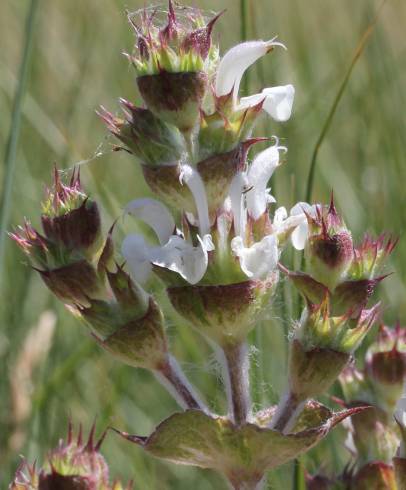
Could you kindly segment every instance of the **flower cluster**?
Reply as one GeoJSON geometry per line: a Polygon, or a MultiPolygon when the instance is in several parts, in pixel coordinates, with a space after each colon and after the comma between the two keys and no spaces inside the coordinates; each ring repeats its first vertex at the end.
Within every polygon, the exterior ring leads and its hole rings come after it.
{"type": "MultiPolygon", "coordinates": [[[[98,344],[126,364],[152,371],[185,410],[166,418],[149,437],[119,433],[156,457],[179,463],[214,469],[224,475],[234,488],[259,489],[266,471],[281,465],[318,443],[340,421],[365,411],[365,406],[350,406],[335,414],[314,399],[327,391],[351,358],[376,319],[380,304],[368,305],[373,291],[383,277],[380,270],[396,243],[392,240],[366,238],[360,246],[355,246],[350,232],[333,205],[298,203],[289,212],[283,207],[276,207],[268,183],[287,150],[277,138],[253,137],[252,132],[261,113],[281,123],[291,117],[294,94],[293,85],[266,88],[251,96],[239,98],[239,87],[246,68],[283,44],[277,41],[249,41],[233,47],[221,58],[211,35],[217,16],[207,21],[197,9],[175,8],[170,0],[167,15],[163,22],[156,10],[145,9],[139,16],[128,15],[136,36],[134,52],[128,56],[136,71],[136,80],[143,102],[141,107],[121,98],[122,117],[101,108],[98,113],[120,145],[140,163],[146,181],[156,198],[135,199],[124,206],[124,215],[136,225],[149,226],[151,234],[129,233],[116,250],[114,225],[104,238],[98,206],[83,190],[77,171],[69,184],[63,184],[56,169],[52,188],[48,190],[41,217],[43,233],[36,231],[28,222],[12,235],[50,289],[86,324],[98,344]],[[247,337],[269,307],[282,270],[305,298],[305,307],[289,342],[289,385],[278,406],[254,413],[250,401],[248,344],[247,337]],[[224,370],[223,380],[228,404],[227,415],[215,415],[187,379],[171,352],[165,329],[166,309],[153,294],[157,279],[162,284],[172,308],[212,345],[224,370]],[[283,250],[290,245],[304,252],[306,271],[291,272],[284,265],[283,250]],[[261,143],[264,147],[251,158],[252,146],[261,143]]],[[[374,367],[381,354],[371,352],[370,376],[381,377],[382,398],[393,409],[396,396],[388,392],[385,384],[393,371],[374,367]]]]}
{"type": "Polygon", "coordinates": [[[57,447],[49,452],[46,463],[39,469],[36,464],[32,465],[23,460],[15,475],[14,480],[10,485],[9,490],[54,490],[58,489],[71,490],[131,490],[132,486],[130,482],[125,488],[118,480],[110,484],[108,464],[100,453],[100,449],[106,434],[104,433],[98,441],[94,441],[95,425],[91,430],[87,441],[84,441],[81,427],[76,438],[74,438],[71,423],[69,429],[66,442],[61,439],[57,447]]]}
{"type": "Polygon", "coordinates": [[[307,272],[293,272],[281,266],[283,271],[305,299],[306,305],[295,329],[290,343],[289,388],[274,420],[275,427],[289,429],[297,411],[308,398],[319,396],[327,391],[348,362],[374,323],[379,313],[379,303],[369,308],[368,303],[376,286],[385,276],[379,276],[380,267],[396,245],[396,241],[380,238],[375,241],[368,237],[359,246],[355,246],[350,232],[336,209],[332,198],[330,206],[314,205],[299,203],[291,212],[291,217],[300,217],[299,208],[306,219],[293,231],[292,240],[297,249],[304,249],[305,264],[307,272]]]}
{"type": "Polygon", "coordinates": [[[340,488],[352,490],[366,490],[372,488],[380,488],[384,490],[395,490],[404,488],[406,481],[406,454],[405,450],[406,432],[406,406],[403,392],[406,379],[406,329],[398,324],[394,329],[381,325],[377,340],[370,345],[365,355],[363,364],[359,369],[353,365],[346,368],[339,377],[345,400],[337,400],[346,407],[364,406],[368,407],[363,413],[354,415],[346,425],[348,432],[347,445],[352,460],[343,474],[334,479],[321,476],[309,477],[308,487],[315,490],[323,488],[330,490],[340,488]],[[323,481],[325,486],[320,486],[323,481]]]}

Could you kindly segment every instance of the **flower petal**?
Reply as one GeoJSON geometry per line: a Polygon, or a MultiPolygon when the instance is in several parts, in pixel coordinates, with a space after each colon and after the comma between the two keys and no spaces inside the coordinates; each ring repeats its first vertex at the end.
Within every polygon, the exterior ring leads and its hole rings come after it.
{"type": "Polygon", "coordinates": [[[317,205],[311,205],[305,202],[300,202],[293,206],[290,212],[290,217],[286,221],[286,226],[290,227],[297,225],[291,236],[292,245],[298,250],[303,250],[305,246],[308,236],[308,225],[307,218],[305,213],[313,217],[317,216],[316,215],[317,205]]]}
{"type": "Polygon", "coordinates": [[[282,206],[276,209],[274,214],[273,223],[273,227],[278,231],[280,227],[281,226],[282,226],[284,222],[287,218],[288,216],[286,208],[282,206]]]}
{"type": "Polygon", "coordinates": [[[274,120],[283,122],[288,120],[291,115],[295,91],[293,85],[288,85],[284,86],[280,86],[268,88],[265,88],[261,93],[241,98],[241,99],[238,105],[238,109],[245,109],[256,106],[258,104],[263,100],[263,108],[274,120]]]}
{"type": "Polygon", "coordinates": [[[294,99],[295,91],[293,85],[288,85],[284,86],[280,86],[264,89],[262,92],[266,97],[262,108],[274,119],[281,122],[286,121],[290,118],[294,99]]]}
{"type": "Polygon", "coordinates": [[[218,97],[227,95],[233,91],[233,99],[236,101],[238,94],[240,83],[243,75],[247,68],[271,50],[275,46],[281,46],[285,48],[283,44],[276,42],[273,39],[269,41],[250,41],[239,44],[230,49],[222,58],[219,65],[216,79],[215,92],[218,97]]]}
{"type": "Polygon", "coordinates": [[[130,269],[130,276],[136,281],[141,284],[145,284],[149,279],[152,269],[150,258],[150,253],[151,247],[148,246],[143,236],[136,234],[131,234],[126,236],[122,244],[121,251],[130,269]]]}
{"type": "Polygon", "coordinates": [[[189,165],[183,165],[180,177],[181,183],[185,182],[194,196],[199,223],[199,230],[202,237],[210,233],[210,222],[208,208],[207,196],[204,183],[198,171],[189,165]]]}
{"type": "Polygon", "coordinates": [[[303,202],[299,202],[293,206],[290,211],[290,215],[292,216],[296,216],[302,214],[304,214],[304,212],[308,213],[311,217],[316,215],[316,211],[317,205],[310,205],[309,203],[303,202]]]}
{"type": "Polygon", "coordinates": [[[175,227],[175,223],[171,214],[165,205],[154,199],[145,198],[143,199],[137,199],[130,202],[125,209],[125,213],[133,216],[143,221],[151,227],[155,232],[162,246],[168,241],[170,236],[174,233],[175,227]]]}
{"type": "Polygon", "coordinates": [[[152,261],[156,266],[164,267],[178,273],[191,284],[195,284],[201,280],[206,271],[208,263],[208,251],[215,249],[210,235],[205,235],[202,240],[198,235],[199,244],[196,248],[191,244],[178,236],[174,235],[169,240],[163,247],[155,247],[151,256],[152,261]]]}
{"type": "Polygon", "coordinates": [[[235,236],[239,236],[243,237],[245,229],[246,221],[246,211],[244,203],[243,194],[244,190],[246,189],[248,184],[248,180],[247,176],[245,172],[240,172],[235,175],[230,185],[229,194],[230,201],[231,205],[231,210],[233,214],[234,226],[234,232],[235,236]]]}
{"type": "Polygon", "coordinates": [[[259,153],[254,159],[248,171],[248,181],[249,189],[246,195],[247,208],[250,215],[256,220],[258,220],[266,210],[270,197],[266,187],[268,182],[272,175],[275,169],[279,164],[279,151],[283,148],[276,145],[274,145],[259,153]]]}
{"type": "Polygon", "coordinates": [[[299,224],[292,233],[291,238],[292,243],[293,247],[297,249],[298,250],[304,250],[308,235],[308,226],[307,222],[302,222],[304,223],[299,224]]]}
{"type": "Polygon", "coordinates": [[[264,237],[261,241],[256,243],[249,248],[245,247],[241,237],[235,237],[231,242],[231,247],[233,252],[240,260],[240,265],[243,272],[251,279],[259,279],[264,278],[276,268],[279,258],[277,242],[275,235],[269,235],[264,237]]]}

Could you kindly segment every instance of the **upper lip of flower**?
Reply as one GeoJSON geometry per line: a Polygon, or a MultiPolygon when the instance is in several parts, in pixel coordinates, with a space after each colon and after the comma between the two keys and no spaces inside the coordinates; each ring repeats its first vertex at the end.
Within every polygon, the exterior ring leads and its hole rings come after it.
{"type": "Polygon", "coordinates": [[[257,154],[247,172],[239,172],[234,178],[230,186],[230,202],[234,218],[234,229],[236,236],[244,237],[246,223],[248,214],[252,219],[257,220],[266,212],[268,203],[276,201],[270,194],[270,190],[266,186],[274,171],[280,165],[279,156],[280,151],[287,151],[286,147],[279,145],[279,140],[275,137],[275,144],[257,154]]]}
{"type": "Polygon", "coordinates": [[[239,44],[230,49],[221,60],[218,68],[215,86],[215,95],[218,97],[232,95],[234,108],[240,110],[255,106],[263,101],[263,109],[267,112],[277,121],[285,121],[290,118],[294,96],[294,86],[289,84],[285,86],[271,87],[263,89],[261,93],[252,95],[238,100],[239,87],[244,73],[246,69],[260,58],[269,52],[276,46],[286,48],[282,43],[278,42],[274,38],[269,41],[250,41],[239,44]]]}
{"type": "Polygon", "coordinates": [[[248,219],[256,221],[267,211],[268,202],[275,202],[266,186],[275,169],[279,166],[279,151],[286,151],[285,147],[279,145],[279,141],[275,137],[275,144],[261,152],[255,157],[247,172],[241,172],[235,176],[230,187],[230,202],[234,220],[235,237],[231,243],[232,252],[239,258],[241,268],[248,277],[255,279],[262,278],[271,272],[276,268],[279,257],[277,233],[267,234],[260,241],[249,246],[245,243],[247,234],[246,229],[248,219]]]}

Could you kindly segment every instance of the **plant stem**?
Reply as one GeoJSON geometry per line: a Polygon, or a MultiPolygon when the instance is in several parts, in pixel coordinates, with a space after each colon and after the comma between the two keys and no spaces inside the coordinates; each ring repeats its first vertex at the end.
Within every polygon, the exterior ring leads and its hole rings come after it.
{"type": "Polygon", "coordinates": [[[282,398],[279,403],[275,414],[272,419],[270,426],[273,429],[284,433],[285,434],[289,433],[292,429],[295,423],[305,404],[305,400],[298,399],[295,395],[288,391],[282,398]]]}
{"type": "Polygon", "coordinates": [[[4,161],[4,171],[3,184],[0,201],[0,277],[2,277],[2,272],[4,253],[6,235],[6,231],[9,224],[10,210],[10,205],[14,178],[17,147],[20,130],[22,102],[26,87],[31,57],[33,32],[34,32],[34,22],[39,0],[31,0],[29,9],[26,20],[25,31],[25,37],[22,60],[21,62],[18,81],[17,88],[13,104],[11,127],[7,142],[4,161]]]}
{"type": "Polygon", "coordinates": [[[186,377],[174,356],[168,355],[167,360],[162,366],[154,372],[155,375],[158,380],[167,390],[183,409],[198,409],[209,413],[208,409],[202,401],[196,391],[186,377]]]}
{"type": "Polygon", "coordinates": [[[223,347],[225,374],[225,380],[228,398],[229,410],[230,415],[235,424],[240,425],[246,422],[249,417],[251,409],[250,391],[249,384],[249,370],[248,347],[246,341],[228,345],[223,347]]]}

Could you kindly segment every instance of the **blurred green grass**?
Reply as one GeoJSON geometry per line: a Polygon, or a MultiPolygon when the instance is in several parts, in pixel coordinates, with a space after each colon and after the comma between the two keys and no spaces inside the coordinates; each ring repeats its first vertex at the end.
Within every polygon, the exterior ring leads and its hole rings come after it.
{"type": "MultiPolygon", "coordinates": [[[[23,108],[11,203],[10,227],[28,216],[38,225],[39,203],[54,161],[65,169],[80,161],[85,184],[102,201],[106,229],[119,214],[127,200],[148,193],[136,163],[126,154],[111,153],[111,143],[94,112],[100,103],[115,111],[119,95],[133,100],[137,98],[133,73],[120,53],[131,49],[132,37],[123,9],[137,10],[145,1],[103,0],[39,0],[32,50],[32,61],[23,108]]],[[[100,428],[109,424],[143,435],[177,407],[147,372],[135,371],[110,359],[87,338],[83,328],[50,296],[12,242],[7,241],[1,285],[0,318],[0,487],[5,489],[22,453],[33,461],[54,444],[64,431],[68,417],[89,427],[96,416],[100,428]],[[32,412],[24,427],[26,433],[17,452],[10,444],[13,427],[9,377],[28,331],[47,308],[57,313],[57,327],[51,350],[34,377],[31,389],[32,412]]],[[[357,239],[367,230],[376,233],[386,230],[402,237],[388,269],[396,271],[379,290],[385,305],[384,321],[405,320],[406,242],[402,236],[406,224],[406,161],[405,128],[406,44],[404,40],[405,2],[388,0],[377,27],[352,76],[320,152],[315,177],[314,200],[327,200],[333,187],[336,201],[357,239]]],[[[297,94],[293,119],[282,125],[264,121],[257,134],[277,134],[289,148],[286,164],[277,173],[273,183],[279,205],[288,206],[304,198],[307,174],[314,145],[357,45],[380,3],[371,0],[246,0],[247,15],[246,30],[247,38],[270,38],[277,34],[289,49],[287,53],[277,51],[249,70],[250,92],[256,92],[263,86],[294,83],[297,94]]],[[[168,465],[144,456],[140,450],[110,433],[103,448],[115,475],[134,479],[139,490],[224,488],[221,480],[210,472],[168,465]]],[[[284,385],[286,354],[286,336],[296,309],[294,299],[285,305],[281,291],[290,287],[283,282],[268,318],[253,338],[259,351],[253,350],[253,373],[263,374],[264,380],[255,382],[255,401],[266,404],[276,400],[284,385]]],[[[3,157],[10,128],[12,106],[21,60],[28,0],[3,0],[0,4],[0,150],[3,157]]],[[[210,349],[193,333],[171,317],[169,331],[174,348],[189,375],[219,411],[225,406],[210,349]]],[[[228,9],[216,31],[223,51],[240,40],[240,1],[197,1],[202,9],[228,9]]],[[[309,469],[345,463],[345,452],[334,450],[333,440],[342,441],[344,433],[339,430],[304,459],[309,469]]],[[[279,489],[291,485],[292,465],[288,465],[269,477],[269,488],[279,489]]],[[[0,178],[3,182],[5,166],[1,164],[0,178]]]]}

